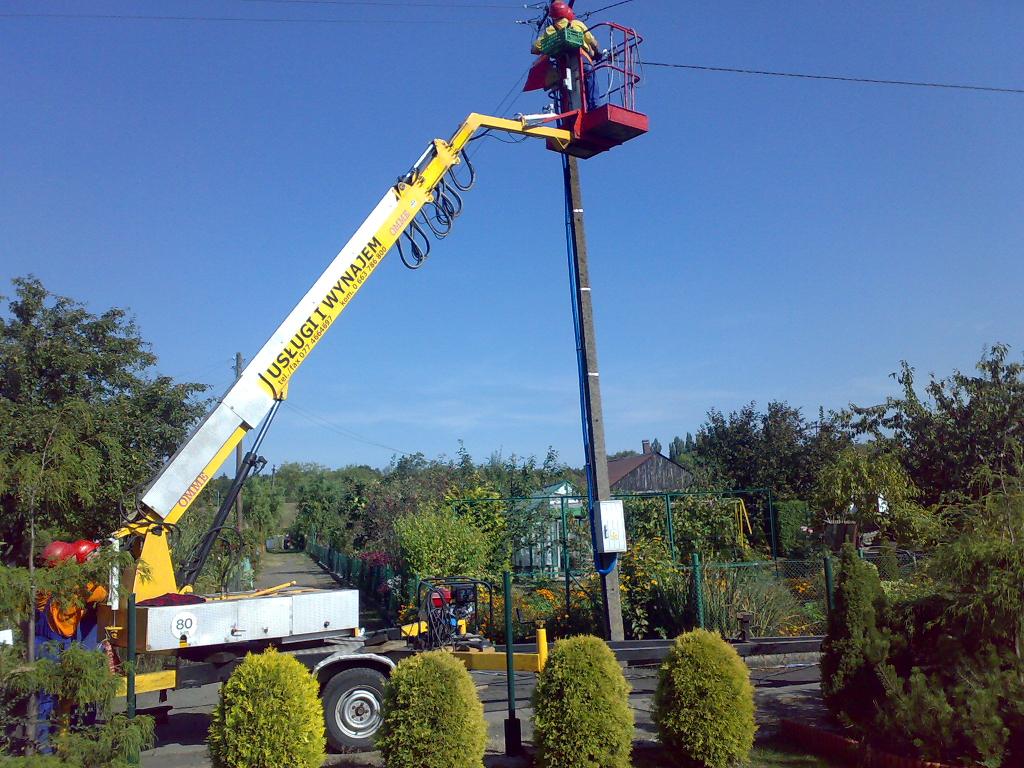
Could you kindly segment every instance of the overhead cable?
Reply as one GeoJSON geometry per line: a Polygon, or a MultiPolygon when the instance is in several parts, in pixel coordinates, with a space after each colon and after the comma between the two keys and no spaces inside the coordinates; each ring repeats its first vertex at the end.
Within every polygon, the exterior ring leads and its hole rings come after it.
{"type": "Polygon", "coordinates": [[[588,18],[593,15],[602,11],[629,3],[635,0],[619,0],[619,1],[603,7],[588,11],[583,14],[583,17],[588,18]]]}
{"type": "Polygon", "coordinates": [[[756,75],[767,76],[871,84],[876,84],[992,92],[999,93],[1024,94],[1024,88],[1010,88],[978,85],[883,79],[817,74],[747,69],[739,68],[643,61],[643,66],[756,75]]]}
{"type": "Polygon", "coordinates": [[[314,17],[310,18],[211,16],[173,15],[44,13],[15,13],[1,12],[0,19],[9,19],[100,20],[222,22],[260,23],[365,25],[384,24],[411,25],[434,24],[505,25],[511,22],[504,21],[469,19],[461,18],[454,21],[450,19],[349,19],[314,17]]]}
{"type": "Polygon", "coordinates": [[[342,428],[330,421],[316,414],[290,403],[289,405],[291,410],[310,421],[343,436],[359,442],[388,450],[400,454],[407,456],[415,455],[415,454],[395,448],[391,446],[371,440],[348,430],[342,428]]]}
{"type": "Polygon", "coordinates": [[[348,6],[367,6],[445,8],[476,9],[500,9],[505,10],[522,8],[522,4],[507,4],[460,2],[445,2],[441,1],[433,2],[416,2],[401,0],[237,0],[241,2],[292,5],[325,5],[348,6]]]}

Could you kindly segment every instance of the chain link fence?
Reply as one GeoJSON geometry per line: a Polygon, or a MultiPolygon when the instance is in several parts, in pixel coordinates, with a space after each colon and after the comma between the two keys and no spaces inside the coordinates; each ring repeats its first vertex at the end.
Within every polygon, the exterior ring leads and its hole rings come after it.
{"type": "MultiPolygon", "coordinates": [[[[774,525],[770,494],[764,505],[770,516],[753,524],[738,496],[687,494],[648,494],[623,497],[631,548],[620,560],[623,610],[627,638],[669,637],[700,626],[733,638],[743,633],[757,637],[820,635],[826,631],[831,581],[826,555],[757,559],[757,550],[768,551],[769,532],[761,531],[758,549],[752,546],[764,524],[774,525]],[[717,557],[705,563],[694,553],[701,550],[718,552],[717,557]]],[[[589,518],[584,497],[540,494],[524,499],[472,499],[454,502],[464,508],[479,503],[498,505],[507,513],[513,535],[511,558],[513,567],[512,610],[515,643],[534,640],[537,623],[544,622],[550,637],[605,633],[601,579],[594,567],[589,518]]],[[[370,555],[352,556],[311,541],[306,549],[343,583],[359,590],[363,605],[375,607],[384,621],[392,624],[416,620],[416,588],[421,575],[405,573],[370,555]]],[[[920,555],[890,547],[861,549],[861,556],[876,566],[883,581],[908,578],[920,564],[920,555]]],[[[505,642],[504,622],[481,628],[494,642],[505,642]]],[[[504,616],[504,593],[495,580],[494,616],[504,616]]]]}

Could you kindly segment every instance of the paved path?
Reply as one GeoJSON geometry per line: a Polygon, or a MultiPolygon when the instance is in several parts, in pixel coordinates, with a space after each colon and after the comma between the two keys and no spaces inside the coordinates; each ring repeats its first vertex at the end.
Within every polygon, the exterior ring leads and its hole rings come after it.
{"type": "Polygon", "coordinates": [[[264,553],[261,563],[261,569],[256,585],[260,589],[278,585],[290,581],[296,581],[298,586],[332,589],[339,587],[332,577],[322,569],[306,554],[297,552],[287,553],[264,553]]]}
{"type": "MultiPolygon", "coordinates": [[[[211,685],[197,689],[169,692],[169,702],[173,707],[167,722],[157,726],[158,747],[143,754],[143,768],[204,768],[210,765],[205,746],[210,713],[218,700],[218,686],[211,685]]],[[[776,666],[754,670],[752,674],[756,687],[757,716],[761,735],[772,736],[780,716],[821,723],[826,721],[813,659],[801,658],[772,660],[776,666]]],[[[488,768],[529,765],[525,760],[510,760],[504,757],[503,724],[508,712],[506,674],[494,672],[473,672],[489,725],[488,768]]],[[[635,716],[638,765],[657,766],[653,743],[656,738],[656,729],[650,718],[651,703],[657,680],[656,668],[629,668],[626,673],[633,689],[629,700],[635,716]]],[[[302,586],[330,588],[338,585],[304,554],[266,555],[259,585],[264,587],[294,580],[302,586]]],[[[523,673],[515,676],[517,717],[521,720],[524,741],[529,742],[532,736],[532,710],[528,707],[536,676],[523,673]]],[[[379,756],[371,753],[364,755],[330,756],[327,764],[341,766],[380,766],[379,756]]],[[[140,707],[156,704],[155,694],[140,695],[140,707]]],[[[368,613],[363,620],[372,621],[374,614],[368,613]]]]}

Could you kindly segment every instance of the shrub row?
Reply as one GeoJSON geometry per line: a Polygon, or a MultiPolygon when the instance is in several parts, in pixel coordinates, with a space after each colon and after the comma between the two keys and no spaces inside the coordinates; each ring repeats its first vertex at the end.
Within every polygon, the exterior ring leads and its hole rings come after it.
{"type": "MultiPolygon", "coordinates": [[[[628,699],[630,688],[613,653],[603,641],[590,635],[558,640],[537,682],[532,699],[536,764],[542,768],[629,768],[635,723],[628,699]]],[[[755,732],[753,692],[747,668],[733,648],[714,633],[700,630],[680,635],[660,669],[653,716],[661,738],[676,764],[685,768],[728,768],[747,760],[755,732]]],[[[385,705],[384,723],[377,741],[388,767],[441,768],[482,765],[487,730],[469,672],[448,653],[433,652],[402,661],[393,672],[385,705]]]]}
{"type": "MultiPolygon", "coordinates": [[[[543,768],[630,768],[634,721],[628,698],[630,688],[613,653],[605,642],[590,635],[558,640],[537,682],[532,700],[537,764],[543,768]]],[[[688,768],[728,768],[746,760],[754,738],[753,693],[746,667],[733,648],[714,633],[699,630],[679,636],[660,669],[653,715],[660,737],[676,764],[688,768]]],[[[294,658],[272,651],[247,657],[225,685],[210,730],[209,747],[215,768],[260,768],[283,765],[313,768],[323,761],[324,723],[315,680],[294,658]]],[[[406,768],[482,768],[488,729],[474,683],[464,665],[448,652],[434,651],[404,659],[392,673],[385,696],[382,727],[375,740],[387,766],[406,768]]]]}

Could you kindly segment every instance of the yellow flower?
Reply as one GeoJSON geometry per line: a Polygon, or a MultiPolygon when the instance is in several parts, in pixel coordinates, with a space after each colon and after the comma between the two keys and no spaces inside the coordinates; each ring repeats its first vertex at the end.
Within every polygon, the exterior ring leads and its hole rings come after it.
{"type": "Polygon", "coordinates": [[[651,585],[655,586],[658,584],[657,580],[651,580],[651,585]]]}

